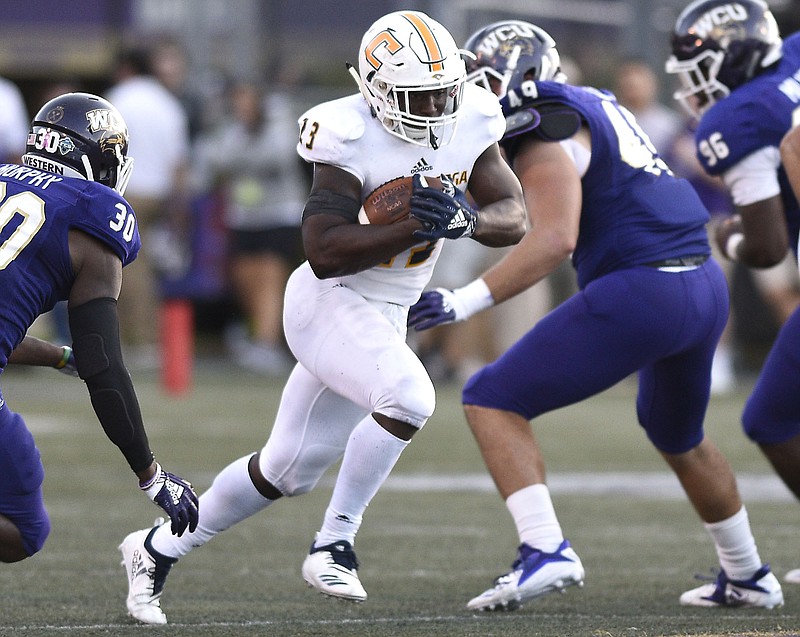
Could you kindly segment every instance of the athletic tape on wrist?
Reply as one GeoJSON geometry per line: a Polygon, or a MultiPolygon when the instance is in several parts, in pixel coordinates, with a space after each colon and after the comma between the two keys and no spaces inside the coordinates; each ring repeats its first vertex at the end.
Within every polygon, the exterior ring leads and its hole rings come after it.
{"type": "Polygon", "coordinates": [[[725,248],[726,257],[733,261],[738,261],[738,256],[737,252],[739,245],[744,241],[744,235],[740,232],[736,232],[728,237],[725,248]]]}

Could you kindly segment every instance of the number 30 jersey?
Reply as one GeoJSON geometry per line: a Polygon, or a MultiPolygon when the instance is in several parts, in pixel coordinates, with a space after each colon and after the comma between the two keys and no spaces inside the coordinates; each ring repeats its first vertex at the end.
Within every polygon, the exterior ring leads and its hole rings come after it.
{"type": "MultiPolygon", "coordinates": [[[[363,97],[357,94],[314,106],[299,119],[300,138],[297,149],[301,157],[309,162],[333,165],[354,175],[362,183],[361,202],[376,188],[394,178],[420,173],[424,176],[448,175],[460,189],[465,190],[475,162],[483,152],[502,137],[505,126],[499,103],[492,93],[472,84],[465,84],[463,100],[459,110],[458,127],[450,143],[436,149],[414,144],[388,133],[372,115],[363,97]]],[[[408,306],[416,302],[429,280],[443,242],[422,242],[397,255],[388,262],[358,273],[340,278],[341,283],[367,298],[408,306]]]]}
{"type": "Polygon", "coordinates": [[[126,266],[135,259],[141,244],[135,215],[130,206],[116,191],[97,182],[65,177],[15,164],[0,164],[0,299],[0,369],[5,367],[9,355],[22,339],[33,322],[39,315],[52,309],[56,302],[67,299],[74,280],[69,250],[68,233],[71,228],[82,231],[107,245],[126,266]]]}

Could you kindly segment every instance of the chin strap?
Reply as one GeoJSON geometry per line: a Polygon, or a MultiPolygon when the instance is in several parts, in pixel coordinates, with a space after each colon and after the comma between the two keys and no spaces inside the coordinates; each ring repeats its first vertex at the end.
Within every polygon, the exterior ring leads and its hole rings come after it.
{"type": "Polygon", "coordinates": [[[88,157],[85,153],[81,157],[82,163],[86,172],[86,176],[85,178],[89,181],[95,181],[92,167],[88,157]]]}
{"type": "Polygon", "coordinates": [[[507,92],[508,86],[517,66],[521,52],[521,46],[516,45],[507,59],[506,68],[503,77],[500,93],[501,96],[505,96],[507,92]]]}
{"type": "Polygon", "coordinates": [[[349,74],[353,77],[358,87],[360,92],[369,106],[372,116],[377,118],[377,114],[371,102],[369,93],[361,80],[358,72],[352,64],[348,62],[345,63],[349,74]]]}

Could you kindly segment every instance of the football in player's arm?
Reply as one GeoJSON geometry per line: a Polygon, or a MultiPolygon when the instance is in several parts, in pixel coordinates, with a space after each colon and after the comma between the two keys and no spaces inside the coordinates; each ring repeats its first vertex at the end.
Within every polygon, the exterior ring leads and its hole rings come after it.
{"type": "Polygon", "coordinates": [[[503,159],[498,144],[505,122],[495,95],[466,82],[466,68],[454,39],[442,25],[419,11],[396,11],[376,21],[362,37],[357,71],[351,67],[359,92],[317,105],[300,115],[298,154],[314,166],[313,183],[302,214],[303,246],[308,260],[292,273],[285,291],[284,321],[286,340],[298,362],[287,381],[271,434],[263,449],[248,452],[223,469],[203,496],[198,529],[178,539],[161,527],[134,531],[123,542],[122,551],[129,578],[128,611],[145,623],[167,623],[159,602],[167,573],[177,560],[233,525],[266,508],[281,497],[300,495],[312,490],[330,467],[342,460],[331,500],[300,572],[307,583],[324,594],[356,602],[366,601],[367,593],[360,580],[354,545],[365,511],[414,434],[425,425],[435,407],[435,390],[426,369],[406,341],[408,307],[419,299],[446,240],[474,240],[490,246],[506,246],[518,242],[525,232],[525,207],[520,183],[503,159]],[[408,212],[392,223],[364,223],[363,203],[385,183],[412,176],[408,212]],[[427,175],[449,183],[450,191],[425,185],[427,175]],[[136,569],[136,556],[144,558],[148,568],[136,569]]]}

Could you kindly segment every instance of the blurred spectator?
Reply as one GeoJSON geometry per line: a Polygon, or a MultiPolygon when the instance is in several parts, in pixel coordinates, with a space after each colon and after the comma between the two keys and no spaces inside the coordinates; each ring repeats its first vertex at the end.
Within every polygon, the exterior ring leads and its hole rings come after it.
{"type": "Polygon", "coordinates": [[[178,276],[188,261],[185,251],[188,215],[188,167],[189,145],[187,116],[179,100],[156,79],[152,72],[150,52],[140,49],[127,49],[120,52],[115,65],[115,84],[104,96],[118,108],[127,123],[130,135],[129,156],[133,157],[136,165],[126,191],[126,197],[136,213],[143,246],[138,258],[126,272],[126,280],[119,301],[122,342],[126,349],[126,361],[133,367],[156,367],[158,363],[158,326],[154,324],[160,307],[159,276],[178,276]]]}
{"type": "Polygon", "coordinates": [[[152,58],[154,76],[181,102],[187,117],[188,129],[190,141],[194,141],[204,127],[204,105],[202,97],[192,89],[189,83],[189,60],[184,46],[178,40],[168,38],[160,41],[154,48],[152,58]]]}
{"type": "Polygon", "coordinates": [[[29,124],[29,120],[25,103],[21,92],[17,86],[9,80],[0,77],[0,124],[0,163],[19,163],[25,148],[25,142],[29,124]]]}
{"type": "Polygon", "coordinates": [[[258,85],[242,81],[234,86],[230,94],[231,112],[227,120],[198,144],[199,160],[211,184],[222,193],[225,224],[229,232],[229,263],[231,280],[245,323],[231,325],[226,331],[226,342],[238,364],[255,372],[278,375],[288,372],[293,363],[284,344],[282,317],[284,288],[289,274],[303,259],[300,223],[304,202],[310,186],[296,154],[296,118],[285,97],[277,93],[266,96],[258,85]]]}
{"type": "Polygon", "coordinates": [[[658,78],[653,70],[646,62],[636,59],[629,59],[621,63],[616,72],[614,82],[614,92],[619,102],[634,114],[638,123],[647,134],[657,150],[663,155],[683,128],[683,118],[680,113],[660,102],[659,97],[660,88],[658,78]]]}

